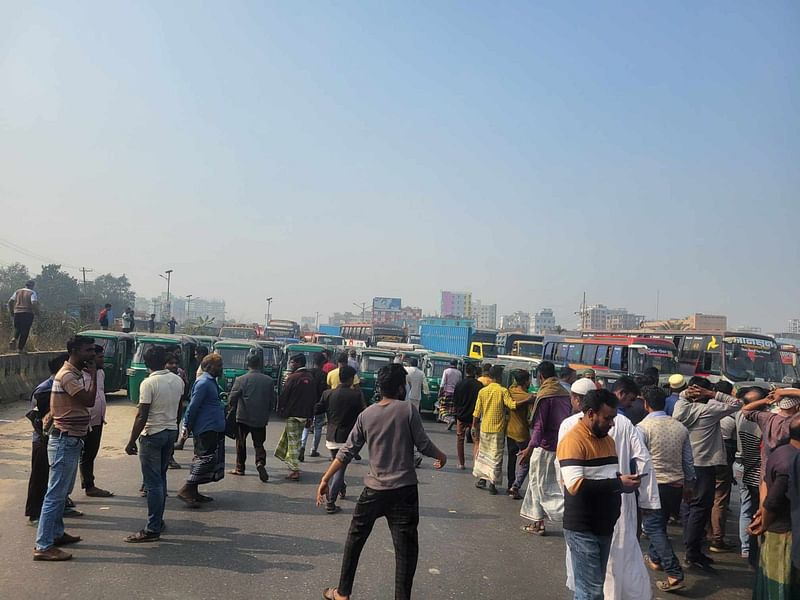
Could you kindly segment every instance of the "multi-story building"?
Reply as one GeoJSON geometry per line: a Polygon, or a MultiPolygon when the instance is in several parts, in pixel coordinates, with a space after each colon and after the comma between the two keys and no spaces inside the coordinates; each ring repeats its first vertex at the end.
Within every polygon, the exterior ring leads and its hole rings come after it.
{"type": "Polygon", "coordinates": [[[639,328],[640,324],[643,320],[644,316],[630,313],[623,309],[610,311],[606,319],[606,329],[613,330],[627,330],[639,328]]]}
{"type": "Polygon", "coordinates": [[[630,313],[624,308],[609,309],[606,305],[598,304],[586,307],[581,311],[580,330],[618,330],[637,329],[644,318],[643,316],[630,313]]]}
{"type": "Polygon", "coordinates": [[[371,322],[372,318],[372,311],[368,310],[363,313],[355,313],[348,311],[343,313],[339,312],[335,312],[329,316],[328,323],[331,325],[340,326],[346,323],[371,322]]]}
{"type": "Polygon", "coordinates": [[[472,292],[463,292],[441,291],[441,313],[442,317],[472,318],[472,292]]]}
{"type": "Polygon", "coordinates": [[[505,315],[500,318],[500,330],[510,332],[519,332],[527,334],[530,330],[531,321],[530,314],[520,311],[518,311],[510,315],[505,315]]]}
{"type": "Polygon", "coordinates": [[[744,325],[746,326],[741,326],[736,328],[736,332],[758,334],[762,333],[762,328],[757,326],[744,325]]]}
{"type": "Polygon", "coordinates": [[[800,318],[789,319],[789,333],[796,334],[800,334],[800,318]]]}
{"type": "Polygon", "coordinates": [[[497,304],[484,304],[479,300],[477,300],[472,303],[472,317],[475,321],[476,328],[481,329],[495,329],[497,326],[497,304]]]}
{"type": "Polygon", "coordinates": [[[398,310],[373,310],[372,323],[375,325],[396,325],[408,327],[411,330],[417,331],[419,323],[423,316],[423,312],[421,308],[413,307],[403,307],[398,310]]]}
{"type": "Polygon", "coordinates": [[[533,329],[532,333],[537,334],[543,334],[556,331],[557,326],[553,311],[551,308],[543,308],[534,315],[533,329]]]}

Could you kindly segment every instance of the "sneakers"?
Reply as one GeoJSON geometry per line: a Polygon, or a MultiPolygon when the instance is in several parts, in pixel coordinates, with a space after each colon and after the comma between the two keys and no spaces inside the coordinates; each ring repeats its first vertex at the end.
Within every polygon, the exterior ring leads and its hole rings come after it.
{"type": "Polygon", "coordinates": [[[684,565],[687,569],[691,569],[700,570],[713,575],[716,572],[712,565],[714,561],[711,558],[701,554],[699,557],[691,559],[687,557],[685,558],[684,565]]]}
{"type": "Polygon", "coordinates": [[[84,513],[83,512],[71,507],[68,507],[64,509],[63,517],[82,517],[84,513]]]}
{"type": "Polygon", "coordinates": [[[709,551],[716,553],[722,553],[731,552],[734,548],[734,546],[727,544],[724,540],[719,542],[711,542],[709,546],[709,551]]]}
{"type": "Polygon", "coordinates": [[[52,546],[45,550],[40,550],[34,549],[33,556],[33,561],[66,561],[73,558],[72,554],[65,552],[54,546],[52,546]]]}
{"type": "Polygon", "coordinates": [[[421,466],[423,459],[421,455],[419,456],[417,456],[414,460],[414,464],[415,468],[419,468],[421,466]]]}
{"type": "Polygon", "coordinates": [[[341,508],[334,503],[326,503],[326,510],[327,514],[335,514],[341,511],[341,508]]]}
{"type": "Polygon", "coordinates": [[[508,491],[508,496],[515,500],[519,500],[523,499],[523,497],[520,493],[518,488],[514,486],[512,486],[508,491]]]}

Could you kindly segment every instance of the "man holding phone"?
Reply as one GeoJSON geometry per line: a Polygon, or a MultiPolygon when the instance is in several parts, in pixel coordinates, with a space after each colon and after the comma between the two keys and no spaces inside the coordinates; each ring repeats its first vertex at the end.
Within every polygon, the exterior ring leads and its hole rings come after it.
{"type": "Polygon", "coordinates": [[[53,425],[49,435],[48,450],[50,469],[48,484],[39,522],[33,559],[37,561],[63,561],[71,559],[72,555],[61,550],[57,547],[82,541],[80,537],[67,534],[64,530],[63,517],[66,497],[74,485],[83,444],[83,439],[89,431],[91,419],[90,408],[95,405],[97,388],[97,372],[95,362],[94,338],[75,335],[66,342],[69,358],[55,376],[51,393],[51,408],[42,427],[45,431],[53,425]],[[84,370],[88,375],[88,385],[84,380],[84,370]]]}

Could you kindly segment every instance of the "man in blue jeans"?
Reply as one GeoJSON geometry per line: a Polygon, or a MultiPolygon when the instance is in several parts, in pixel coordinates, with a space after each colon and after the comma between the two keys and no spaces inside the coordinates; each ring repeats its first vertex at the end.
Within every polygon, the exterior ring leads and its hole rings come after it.
{"type": "Polygon", "coordinates": [[[145,351],[144,360],[150,375],[141,383],[138,410],[129,441],[125,449],[128,455],[139,454],[144,484],[147,493],[148,519],[145,528],[125,538],[125,542],[138,543],[159,541],[164,525],[163,518],[166,498],[167,470],[177,436],[177,416],[184,385],[181,377],[164,368],[168,357],[164,346],[152,346],[145,351]]]}
{"type": "Polygon", "coordinates": [[[95,403],[97,380],[93,337],[75,336],[66,342],[69,357],[54,378],[51,393],[50,411],[43,422],[43,428],[46,432],[52,423],[47,449],[50,468],[47,490],[41,512],[33,558],[37,561],[62,561],[72,559],[72,554],[62,551],[57,547],[78,542],[82,539],[64,532],[63,518],[66,498],[74,485],[83,444],[83,439],[89,431],[91,418],[89,410],[95,403]],[[87,388],[83,376],[83,370],[89,374],[89,383],[87,388]]]}
{"type": "Polygon", "coordinates": [[[608,435],[616,416],[617,396],[605,389],[589,391],[582,399],[581,405],[583,416],[564,436],[558,443],[557,452],[565,493],[563,525],[575,582],[575,600],[603,600],[603,589],[614,528],[621,509],[621,493],[631,493],[640,486],[640,475],[619,475],[615,441],[608,435]]]}

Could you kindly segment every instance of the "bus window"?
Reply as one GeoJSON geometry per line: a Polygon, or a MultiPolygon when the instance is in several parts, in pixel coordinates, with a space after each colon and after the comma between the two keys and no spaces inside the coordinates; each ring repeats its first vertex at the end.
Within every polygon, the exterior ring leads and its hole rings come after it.
{"type": "Polygon", "coordinates": [[[608,346],[604,345],[600,345],[597,349],[596,357],[594,365],[604,367],[608,366],[608,356],[607,358],[608,350],[608,346]]]}
{"type": "Polygon", "coordinates": [[[683,343],[680,352],[680,358],[681,362],[692,363],[697,363],[700,357],[702,338],[696,336],[690,337],[688,336],[683,339],[683,343]]]}
{"type": "Polygon", "coordinates": [[[580,359],[582,346],[581,344],[569,344],[567,351],[566,359],[568,363],[580,363],[580,359]]]}
{"type": "Polygon", "coordinates": [[[552,361],[554,358],[554,351],[556,344],[552,342],[547,344],[546,345],[543,354],[543,359],[552,361]]]}
{"type": "Polygon", "coordinates": [[[619,346],[614,346],[611,353],[611,357],[609,367],[611,370],[622,371],[622,353],[623,347],[619,346]]]}
{"type": "Polygon", "coordinates": [[[561,363],[566,361],[567,350],[569,345],[566,343],[559,343],[556,348],[555,361],[561,363]]]}
{"type": "Polygon", "coordinates": [[[584,346],[581,360],[582,364],[591,365],[595,365],[595,354],[597,349],[597,345],[589,344],[584,346]]]}

